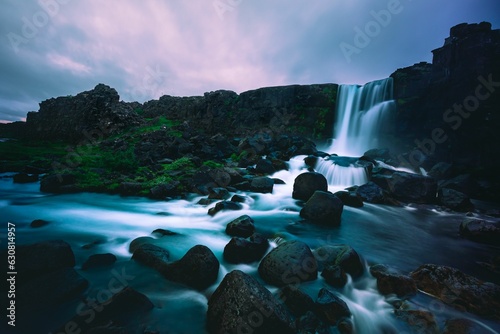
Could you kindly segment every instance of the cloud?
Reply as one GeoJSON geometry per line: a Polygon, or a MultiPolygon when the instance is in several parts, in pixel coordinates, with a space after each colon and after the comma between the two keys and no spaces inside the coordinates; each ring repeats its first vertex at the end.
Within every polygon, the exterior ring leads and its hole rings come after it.
{"type": "Polygon", "coordinates": [[[500,5],[497,0],[483,0],[480,5],[474,0],[444,0],[439,2],[399,0],[403,10],[392,18],[390,23],[348,62],[339,46],[342,42],[353,43],[356,27],[362,28],[373,19],[370,12],[386,9],[391,0],[372,2],[358,0],[309,2],[282,0],[269,1],[259,0],[195,0],[189,1],[165,0],[121,1],[117,0],[97,1],[52,0],[26,1],[3,0],[0,51],[0,119],[19,120],[30,110],[36,110],[38,102],[51,97],[69,95],[93,88],[98,83],[105,83],[117,89],[122,99],[144,101],[164,95],[198,95],[217,89],[228,89],[240,92],[265,86],[330,82],[343,83],[362,83],[390,75],[395,69],[424,60],[430,61],[431,50],[441,46],[451,26],[461,22],[491,21],[495,29],[500,27],[500,5]],[[13,33],[24,40],[16,45],[12,40],[13,33]]]}

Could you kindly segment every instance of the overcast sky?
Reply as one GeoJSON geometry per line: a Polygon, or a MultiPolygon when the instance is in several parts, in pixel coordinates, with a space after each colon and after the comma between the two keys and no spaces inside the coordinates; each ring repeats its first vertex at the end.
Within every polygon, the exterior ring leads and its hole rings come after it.
{"type": "Polygon", "coordinates": [[[0,121],[22,120],[28,111],[37,111],[39,102],[51,97],[75,95],[102,82],[116,88],[122,100],[143,102],[166,94],[179,96],[198,95],[218,89],[227,89],[239,92],[266,86],[320,83],[364,83],[389,76],[396,69],[432,59],[431,50],[442,46],[451,26],[464,22],[473,23],[489,20],[495,29],[500,29],[500,0],[494,0],[278,0],[100,0],[26,0],[0,0],[0,121]]]}

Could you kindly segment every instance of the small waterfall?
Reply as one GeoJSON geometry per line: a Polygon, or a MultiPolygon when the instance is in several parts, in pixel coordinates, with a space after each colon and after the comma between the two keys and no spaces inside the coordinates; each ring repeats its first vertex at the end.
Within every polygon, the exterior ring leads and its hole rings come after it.
{"type": "Polygon", "coordinates": [[[360,156],[366,151],[379,145],[379,138],[380,130],[387,122],[390,115],[395,108],[395,103],[393,99],[393,82],[392,78],[369,82],[363,86],[353,85],[344,85],[340,86],[337,107],[337,120],[334,126],[334,140],[329,149],[330,152],[346,156],[360,156]]]}
{"type": "MultiPolygon", "coordinates": [[[[348,157],[361,157],[368,149],[380,147],[380,132],[389,121],[395,107],[395,103],[393,99],[393,78],[388,78],[367,83],[363,86],[355,85],[340,85],[337,103],[337,119],[334,126],[334,138],[331,146],[327,148],[327,152],[348,157]]],[[[366,169],[353,163],[346,165],[339,165],[335,159],[324,159],[320,159],[316,166],[317,171],[324,174],[331,186],[345,187],[364,184],[369,180],[366,169]]]]}

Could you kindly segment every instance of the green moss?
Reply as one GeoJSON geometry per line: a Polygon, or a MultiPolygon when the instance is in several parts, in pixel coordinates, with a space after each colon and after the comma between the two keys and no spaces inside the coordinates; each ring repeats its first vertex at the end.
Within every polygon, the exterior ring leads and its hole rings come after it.
{"type": "Polygon", "coordinates": [[[170,164],[167,164],[163,165],[164,170],[167,171],[177,171],[181,170],[182,171],[186,171],[191,170],[195,168],[195,166],[191,159],[187,157],[183,157],[174,161],[170,164]]]}
{"type": "Polygon", "coordinates": [[[20,170],[27,165],[34,165],[41,168],[50,168],[53,161],[66,155],[71,146],[66,143],[59,141],[50,142],[46,141],[9,140],[4,142],[0,142],[0,159],[4,170],[11,170],[16,171],[20,170]]]}
{"type": "Polygon", "coordinates": [[[224,167],[224,165],[220,163],[216,162],[212,160],[208,160],[208,161],[203,162],[203,165],[208,167],[211,168],[220,168],[224,167]]]}

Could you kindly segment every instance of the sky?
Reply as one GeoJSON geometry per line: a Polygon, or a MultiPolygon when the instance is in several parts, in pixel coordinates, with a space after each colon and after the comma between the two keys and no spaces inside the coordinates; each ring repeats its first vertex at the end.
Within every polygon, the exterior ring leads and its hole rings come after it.
{"type": "Polygon", "coordinates": [[[190,96],[220,89],[232,90],[238,93],[267,86],[322,83],[360,84],[387,77],[397,69],[422,61],[432,62],[432,50],[442,46],[452,26],[464,22],[470,23],[491,22],[494,29],[500,29],[500,0],[314,0],[310,1],[296,0],[100,0],[0,0],[0,122],[24,120],[28,111],[37,111],[39,102],[52,97],[72,95],[92,89],[100,82],[116,88],[122,100],[144,102],[164,95],[190,96]]]}

